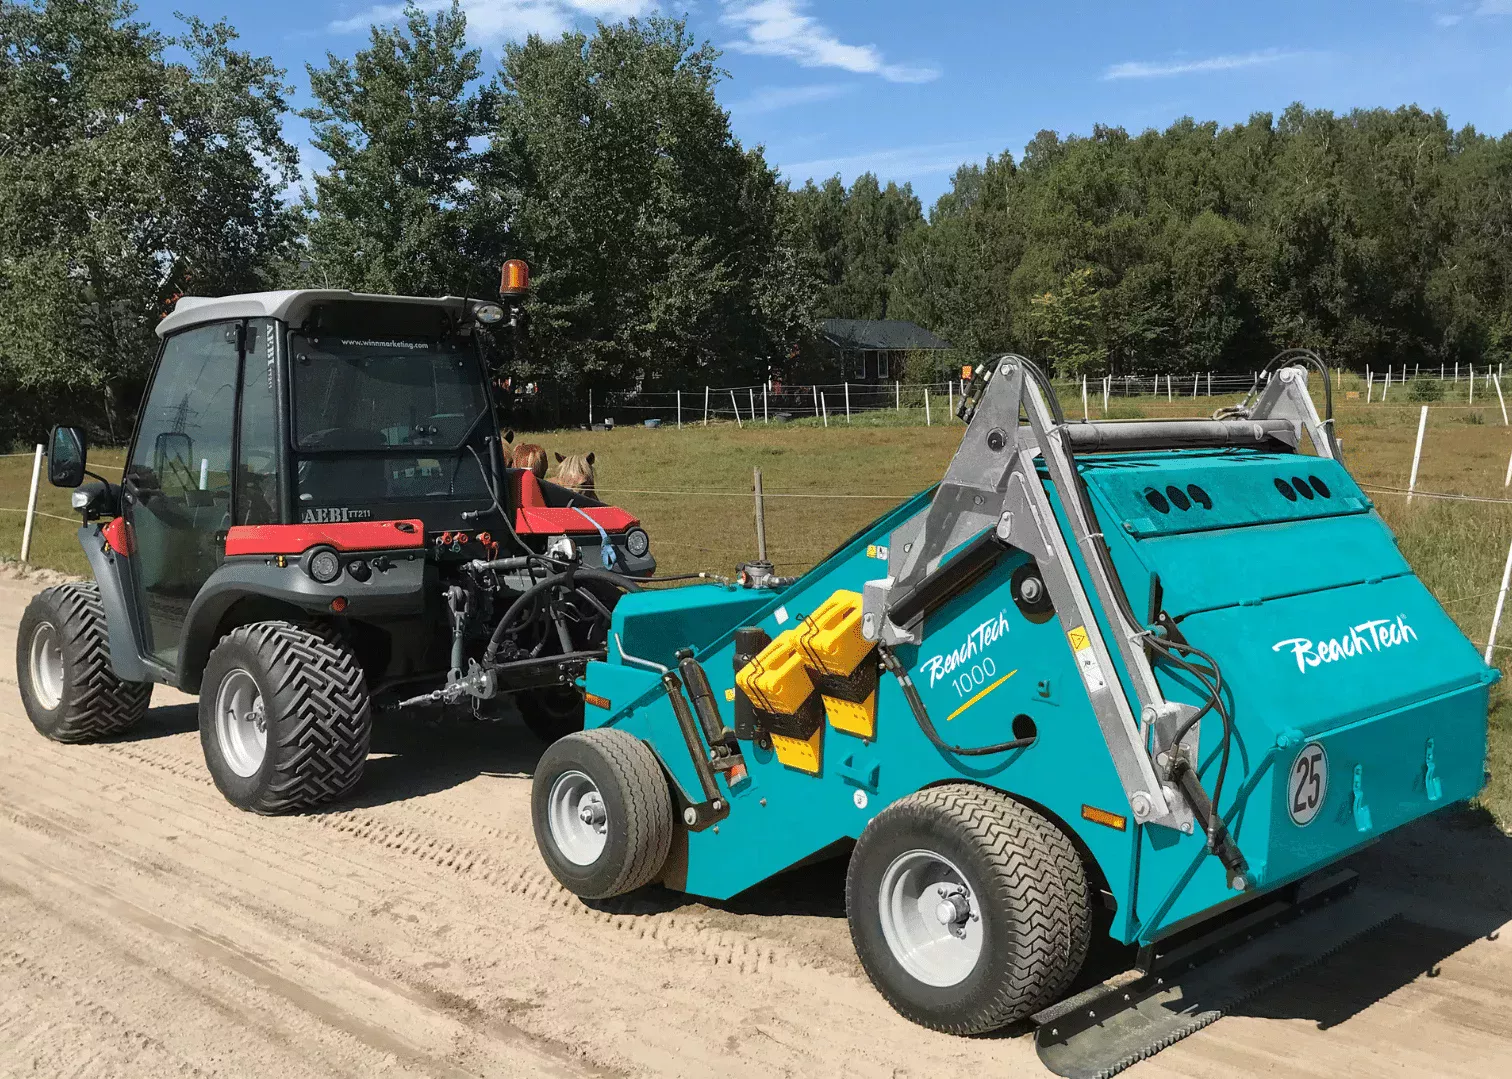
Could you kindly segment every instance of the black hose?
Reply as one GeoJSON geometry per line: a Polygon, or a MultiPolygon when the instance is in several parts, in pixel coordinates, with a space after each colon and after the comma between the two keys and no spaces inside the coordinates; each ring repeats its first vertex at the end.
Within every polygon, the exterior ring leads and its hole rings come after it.
{"type": "Polygon", "coordinates": [[[540,596],[551,588],[565,586],[573,588],[578,580],[597,581],[608,584],[623,591],[640,591],[639,584],[631,578],[601,570],[578,567],[563,573],[554,574],[539,581],[521,593],[506,610],[497,623],[491,635],[484,659],[485,666],[494,662],[507,630],[514,622],[518,613],[529,603],[535,602],[540,596]]]}
{"type": "Polygon", "coordinates": [[[1036,737],[1022,738],[994,745],[974,747],[951,746],[940,737],[929,716],[926,708],[906,669],[889,647],[879,642],[877,649],[884,665],[896,679],[922,732],[935,747],[945,752],[961,756],[983,756],[1028,747],[1036,741],[1036,737]]]}

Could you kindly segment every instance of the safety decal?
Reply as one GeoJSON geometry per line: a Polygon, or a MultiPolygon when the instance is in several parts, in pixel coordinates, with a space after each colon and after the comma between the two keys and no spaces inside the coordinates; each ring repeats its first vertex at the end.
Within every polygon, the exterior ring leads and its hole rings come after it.
{"type": "Polygon", "coordinates": [[[1067,635],[1078,665],[1082,677],[1090,692],[1097,692],[1106,689],[1106,682],[1101,672],[1085,626],[1078,626],[1069,631],[1067,635]]]}
{"type": "Polygon", "coordinates": [[[778,625],[783,625],[788,620],[789,616],[788,612],[785,606],[780,606],[775,610],[774,615],[775,620],[778,625]]]}
{"type": "Polygon", "coordinates": [[[1294,823],[1300,827],[1310,824],[1317,815],[1326,796],[1328,785],[1328,759],[1325,751],[1319,743],[1313,742],[1304,746],[1294,760],[1290,770],[1287,801],[1289,815],[1294,823]]]}

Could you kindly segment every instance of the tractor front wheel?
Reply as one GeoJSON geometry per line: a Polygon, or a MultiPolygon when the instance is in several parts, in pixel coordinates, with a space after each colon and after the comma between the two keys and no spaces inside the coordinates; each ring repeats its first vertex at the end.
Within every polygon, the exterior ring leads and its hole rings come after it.
{"type": "Polygon", "coordinates": [[[123,681],[111,668],[107,623],[96,583],[62,585],[44,590],[30,601],[21,619],[17,639],[17,671],[20,694],[28,717],[39,732],[57,742],[74,743],[93,741],[126,731],[147,714],[152,683],[123,681]]]}
{"type": "Polygon", "coordinates": [[[859,959],[875,986],[901,1015],[932,1029],[963,1035],[983,1033],[1027,1017],[1060,997],[1082,967],[1090,944],[1091,896],[1082,860],[1071,841],[1049,820],[999,791],[970,784],[953,784],[920,791],[888,807],[867,826],[853,852],[847,878],[847,916],[859,959]]]}
{"type": "Polygon", "coordinates": [[[201,741],[207,764],[217,787],[232,804],[249,811],[270,815],[306,810],[344,796],[360,780],[368,753],[372,721],[369,695],[363,672],[353,656],[339,642],[286,622],[269,621],[242,626],[223,637],[211,653],[203,677],[199,705],[201,741]]]}

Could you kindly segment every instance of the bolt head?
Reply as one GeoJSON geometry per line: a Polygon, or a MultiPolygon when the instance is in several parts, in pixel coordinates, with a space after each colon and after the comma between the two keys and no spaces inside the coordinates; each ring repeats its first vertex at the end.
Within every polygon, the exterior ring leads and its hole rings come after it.
{"type": "Polygon", "coordinates": [[[1131,799],[1131,807],[1137,819],[1144,819],[1151,815],[1152,803],[1147,793],[1140,791],[1134,793],[1131,799]]]}
{"type": "Polygon", "coordinates": [[[683,819],[686,825],[692,826],[697,823],[698,817],[696,809],[692,807],[687,807],[683,813],[683,819]]]}

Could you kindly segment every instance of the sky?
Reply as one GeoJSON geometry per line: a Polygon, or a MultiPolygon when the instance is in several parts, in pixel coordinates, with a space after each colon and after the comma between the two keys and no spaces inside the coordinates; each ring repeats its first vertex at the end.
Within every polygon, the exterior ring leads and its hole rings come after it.
{"type": "MultiPolygon", "coordinates": [[[[550,35],[630,16],[659,13],[685,17],[693,36],[719,47],[727,76],[716,91],[742,144],[763,146],[768,159],[794,184],[838,174],[848,183],[865,171],[912,186],[927,207],[946,190],[957,166],[1007,152],[1017,157],[1038,130],[1085,134],[1098,123],[1139,130],[1164,127],[1183,116],[1234,124],[1259,111],[1279,112],[1292,102],[1336,110],[1409,104],[1445,111],[1451,123],[1497,134],[1512,130],[1512,0],[1267,0],[1263,3],[1216,0],[1065,0],[1055,3],[994,0],[464,0],[471,41],[485,51],[485,71],[494,72],[504,43],[534,33],[550,35]]],[[[306,62],[322,63],[327,52],[348,57],[364,45],[370,24],[397,20],[403,5],[367,0],[139,0],[138,16],[171,33],[175,11],[231,20],[246,47],[286,67],[297,105],[309,104],[306,62]]],[[[287,124],[309,170],[322,163],[305,144],[309,128],[295,117],[287,124]]]]}

